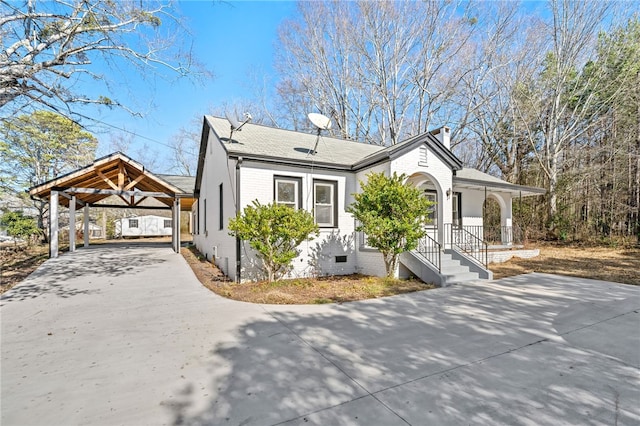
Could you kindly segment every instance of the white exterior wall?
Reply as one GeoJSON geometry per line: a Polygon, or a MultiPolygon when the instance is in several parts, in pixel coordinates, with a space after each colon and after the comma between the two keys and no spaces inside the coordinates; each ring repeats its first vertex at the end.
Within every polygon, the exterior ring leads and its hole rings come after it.
{"type": "Polygon", "coordinates": [[[171,221],[171,217],[166,217],[151,215],[144,215],[146,216],[141,216],[119,219],[115,221],[115,233],[124,237],[143,236],[172,236],[172,227],[164,228],[164,221],[167,220],[171,221]],[[138,227],[132,228],[129,227],[130,219],[138,221],[138,227]]]}
{"type": "Polygon", "coordinates": [[[228,160],[225,149],[210,130],[200,189],[200,193],[198,201],[193,208],[198,223],[194,224],[194,234],[193,239],[197,249],[209,260],[213,261],[228,277],[234,280],[236,272],[236,239],[228,234],[228,222],[231,217],[235,217],[235,160],[228,160]],[[223,230],[219,226],[219,189],[221,183],[223,187],[223,230]],[[206,201],[206,216],[205,213],[205,199],[206,201]]]}
{"type": "MultiPolygon", "coordinates": [[[[320,228],[320,235],[311,241],[304,242],[299,246],[300,254],[293,262],[293,269],[289,275],[291,277],[316,275],[347,274],[356,273],[357,259],[356,254],[358,242],[356,238],[354,221],[351,215],[344,210],[353,200],[351,195],[357,186],[354,174],[346,172],[319,170],[289,166],[278,166],[276,171],[273,164],[245,161],[241,169],[241,192],[240,205],[242,209],[254,200],[258,200],[262,204],[272,203],[274,199],[274,176],[300,178],[302,182],[301,209],[311,212],[313,208],[313,179],[337,181],[337,228],[320,228]],[[337,264],[335,256],[347,256],[347,262],[337,264]]],[[[260,277],[257,261],[248,244],[245,244],[242,250],[242,280],[256,279],[260,277]]]]}
{"type": "Polygon", "coordinates": [[[483,215],[484,191],[462,188],[460,189],[456,189],[456,192],[460,192],[461,196],[461,206],[462,226],[483,226],[483,215]]]}
{"type": "Polygon", "coordinates": [[[446,195],[447,190],[452,191],[452,169],[444,162],[432,151],[427,146],[427,155],[426,162],[422,161],[420,150],[421,148],[418,146],[412,150],[393,160],[390,166],[390,172],[403,173],[410,177],[411,181],[415,184],[419,184],[423,177],[428,177],[434,183],[437,193],[438,242],[442,242],[444,237],[444,224],[452,223],[452,199],[446,195]]]}

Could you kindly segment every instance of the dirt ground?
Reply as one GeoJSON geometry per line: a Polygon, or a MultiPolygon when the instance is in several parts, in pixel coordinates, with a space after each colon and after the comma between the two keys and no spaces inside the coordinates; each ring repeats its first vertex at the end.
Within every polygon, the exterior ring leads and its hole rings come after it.
{"type": "Polygon", "coordinates": [[[20,246],[16,247],[12,244],[0,246],[0,294],[4,293],[18,283],[23,280],[48,258],[48,245],[34,245],[30,247],[20,246]]]}
{"type": "Polygon", "coordinates": [[[224,275],[211,263],[202,258],[194,247],[182,248],[181,252],[203,285],[221,296],[236,300],[256,303],[279,304],[317,304],[361,300],[436,288],[419,280],[392,280],[376,277],[357,275],[281,280],[277,282],[270,283],[265,281],[250,283],[237,284],[228,281],[224,275]]]}
{"type": "Polygon", "coordinates": [[[494,274],[494,279],[534,272],[574,276],[592,279],[610,281],[627,284],[640,285],[640,248],[583,247],[585,246],[546,243],[535,243],[531,247],[540,249],[540,256],[529,259],[514,258],[504,263],[498,264],[490,264],[489,268],[494,274]]]}

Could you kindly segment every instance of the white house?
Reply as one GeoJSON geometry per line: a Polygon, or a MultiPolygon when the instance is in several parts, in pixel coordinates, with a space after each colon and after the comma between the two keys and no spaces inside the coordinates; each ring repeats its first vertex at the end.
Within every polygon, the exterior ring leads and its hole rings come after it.
{"type": "Polygon", "coordinates": [[[246,124],[230,138],[230,124],[224,119],[205,115],[194,194],[197,199],[192,208],[194,243],[207,258],[212,260],[231,278],[240,281],[260,278],[255,257],[247,244],[229,235],[228,221],[255,199],[263,203],[277,202],[312,212],[320,228],[320,237],[301,245],[299,257],[295,259],[291,276],[362,273],[373,275],[385,275],[382,254],[366,245],[366,236],[356,232],[354,218],[344,209],[353,202],[352,194],[360,190],[359,183],[372,171],[407,175],[409,183],[422,189],[436,204],[430,213],[432,224],[417,250],[400,256],[399,276],[415,275],[426,281],[444,285],[465,280],[492,277],[488,269],[489,244],[483,240],[483,204],[488,197],[497,200],[501,209],[501,247],[513,245],[512,200],[518,197],[541,194],[545,190],[511,184],[476,170],[463,168],[461,162],[450,150],[449,129],[445,127],[411,138],[391,147],[378,146],[321,136],[315,153],[316,135],[279,129],[253,124],[246,124]]]}
{"type": "Polygon", "coordinates": [[[152,215],[145,215],[143,216],[136,216],[125,218],[115,220],[115,235],[125,237],[163,236],[172,236],[172,218],[168,217],[152,215]]]}

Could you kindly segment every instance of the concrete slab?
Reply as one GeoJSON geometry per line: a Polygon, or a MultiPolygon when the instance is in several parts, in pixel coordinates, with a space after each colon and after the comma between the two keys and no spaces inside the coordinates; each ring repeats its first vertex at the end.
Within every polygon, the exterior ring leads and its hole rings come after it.
{"type": "Polygon", "coordinates": [[[234,302],[218,297],[200,285],[182,258],[165,246],[131,246],[127,248],[103,247],[77,251],[46,262],[33,276],[3,296],[0,302],[1,338],[0,400],[2,425],[114,425],[205,423],[254,424],[275,423],[366,395],[365,391],[310,347],[306,345],[258,305],[234,302]]]}
{"type": "Polygon", "coordinates": [[[254,305],[222,299],[201,286],[181,257],[172,253],[169,246],[127,244],[123,246],[82,249],[46,262],[35,274],[0,299],[0,421],[1,425],[224,424],[253,425],[304,424],[387,425],[398,424],[639,424],[640,287],[542,274],[533,274],[488,283],[469,284],[383,299],[337,305],[303,306],[254,305]]]}
{"type": "Polygon", "coordinates": [[[411,425],[458,425],[462,424],[511,425],[549,425],[556,424],[587,425],[637,425],[640,421],[638,406],[640,399],[640,382],[637,369],[620,363],[610,358],[596,355],[564,344],[552,342],[541,342],[514,351],[454,369],[381,392],[376,395],[383,402],[393,408],[411,425]]]}

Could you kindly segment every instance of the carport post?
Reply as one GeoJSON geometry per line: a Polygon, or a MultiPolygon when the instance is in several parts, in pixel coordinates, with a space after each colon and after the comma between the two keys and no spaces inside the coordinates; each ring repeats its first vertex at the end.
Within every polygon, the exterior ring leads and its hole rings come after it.
{"type": "Polygon", "coordinates": [[[69,251],[73,253],[76,249],[76,229],[75,225],[76,203],[76,196],[72,194],[69,204],[69,251]]]}
{"type": "Polygon", "coordinates": [[[89,204],[85,202],[83,214],[83,233],[84,247],[88,247],[89,245],[89,204]]]}
{"type": "Polygon", "coordinates": [[[174,250],[176,253],[180,253],[180,248],[181,244],[180,237],[180,209],[181,205],[180,198],[175,197],[174,201],[173,212],[174,217],[173,218],[173,240],[174,250]]]}
{"type": "Polygon", "coordinates": [[[58,222],[59,196],[58,191],[52,190],[50,194],[49,221],[49,254],[50,258],[58,258],[58,222]]]}

